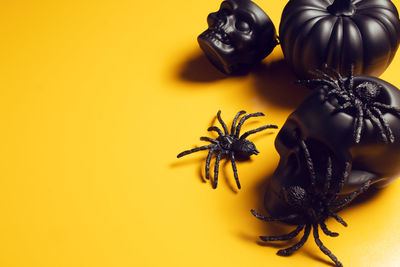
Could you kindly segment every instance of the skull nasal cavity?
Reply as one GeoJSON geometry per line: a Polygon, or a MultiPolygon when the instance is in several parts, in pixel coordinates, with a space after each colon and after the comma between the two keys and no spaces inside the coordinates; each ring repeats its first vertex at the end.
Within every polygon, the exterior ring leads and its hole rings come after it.
{"type": "Polygon", "coordinates": [[[334,156],[330,148],[326,145],[320,141],[314,138],[307,138],[305,141],[307,147],[309,151],[311,159],[312,159],[314,170],[317,175],[317,181],[320,180],[318,177],[322,177],[322,178],[326,175],[328,163],[328,157],[331,157],[333,161],[333,165],[336,162],[333,157],[334,156]]]}

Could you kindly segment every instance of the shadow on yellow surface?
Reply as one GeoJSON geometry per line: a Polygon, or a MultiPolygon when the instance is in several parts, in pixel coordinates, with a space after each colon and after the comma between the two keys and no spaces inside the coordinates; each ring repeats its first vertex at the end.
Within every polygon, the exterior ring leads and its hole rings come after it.
{"type": "Polygon", "coordinates": [[[264,100],[278,107],[294,109],[301,103],[305,96],[309,94],[310,90],[302,86],[297,85],[293,82],[297,79],[286,62],[283,58],[278,58],[273,61],[268,60],[269,63],[259,65],[252,74],[254,77],[254,89],[264,100]]]}
{"type": "Polygon", "coordinates": [[[193,82],[206,83],[225,79],[229,77],[229,76],[222,73],[217,70],[209,61],[206,57],[200,50],[196,50],[193,54],[189,55],[186,61],[182,63],[181,70],[178,74],[178,77],[183,80],[189,82],[193,82]]]}

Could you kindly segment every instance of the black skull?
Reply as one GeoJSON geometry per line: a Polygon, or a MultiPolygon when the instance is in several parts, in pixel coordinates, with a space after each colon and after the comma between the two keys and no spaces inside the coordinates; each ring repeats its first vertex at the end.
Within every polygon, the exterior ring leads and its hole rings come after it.
{"type": "MultiPolygon", "coordinates": [[[[354,141],[354,125],[355,117],[345,112],[334,112],[338,103],[336,97],[326,99],[326,86],[321,86],[311,93],[289,117],[278,134],[275,142],[275,146],[280,156],[280,162],[274,174],[269,183],[265,197],[265,207],[272,216],[285,216],[293,213],[292,207],[288,204],[282,189],[297,186],[307,188],[309,181],[309,174],[301,148],[298,140],[304,141],[308,147],[316,168],[322,168],[327,165],[323,162],[327,155],[331,155],[333,162],[333,168],[338,176],[343,172],[346,162],[351,163],[351,171],[340,194],[344,196],[360,188],[369,180],[374,186],[381,187],[388,185],[400,176],[400,91],[392,85],[380,79],[369,76],[355,76],[353,81],[358,94],[362,92],[363,86],[370,83],[378,86],[379,90],[373,91],[366,99],[360,98],[366,103],[372,103],[370,97],[383,105],[392,107],[396,112],[385,111],[381,113],[384,120],[393,133],[393,142],[382,142],[381,134],[376,121],[364,118],[360,141],[354,141]]],[[[320,177],[318,182],[322,185],[324,177],[320,177]]],[[[318,173],[324,173],[323,169],[318,173]]]]}
{"type": "Polygon", "coordinates": [[[266,13],[252,1],[248,0],[228,0],[223,1],[218,12],[210,13],[207,19],[209,28],[198,37],[199,45],[211,62],[214,65],[223,73],[230,74],[241,70],[260,61],[272,52],[273,48],[277,45],[276,32],[275,27],[266,13]]]}

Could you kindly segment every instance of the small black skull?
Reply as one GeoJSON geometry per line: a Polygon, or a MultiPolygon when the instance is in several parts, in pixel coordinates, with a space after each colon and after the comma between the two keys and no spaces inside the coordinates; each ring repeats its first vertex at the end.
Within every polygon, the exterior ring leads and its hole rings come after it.
{"type": "MultiPolygon", "coordinates": [[[[275,141],[275,146],[280,156],[280,162],[273,176],[270,180],[265,197],[265,207],[272,216],[286,216],[294,212],[288,201],[286,196],[282,194],[282,188],[289,188],[297,186],[307,188],[309,181],[309,173],[306,167],[306,160],[303,155],[299,142],[301,140],[306,143],[309,148],[316,169],[325,167],[324,155],[331,155],[334,173],[332,180],[342,172],[346,162],[351,163],[351,170],[340,193],[344,197],[359,189],[368,181],[376,187],[382,187],[388,185],[400,176],[400,91],[392,85],[378,78],[367,76],[354,76],[354,88],[364,105],[375,103],[383,107],[382,112],[382,117],[362,118],[363,122],[360,140],[354,140],[355,116],[346,112],[335,112],[337,103],[334,99],[326,100],[326,91],[322,85],[310,94],[289,117],[279,132],[275,141]],[[393,139],[382,141],[382,130],[388,129],[392,131],[393,139]],[[374,90],[367,94],[365,89],[370,85],[375,85],[374,90]]],[[[324,177],[317,177],[317,182],[321,187],[324,177]]],[[[316,171],[323,174],[324,170],[316,171]]],[[[375,110],[376,114],[380,110],[375,110]]]]}
{"type": "Polygon", "coordinates": [[[276,31],[272,22],[266,13],[252,1],[248,0],[227,0],[222,2],[219,11],[209,14],[207,20],[209,28],[198,37],[199,45],[213,65],[219,69],[223,73],[230,74],[241,70],[260,61],[272,52],[273,48],[277,45],[276,31]]]}

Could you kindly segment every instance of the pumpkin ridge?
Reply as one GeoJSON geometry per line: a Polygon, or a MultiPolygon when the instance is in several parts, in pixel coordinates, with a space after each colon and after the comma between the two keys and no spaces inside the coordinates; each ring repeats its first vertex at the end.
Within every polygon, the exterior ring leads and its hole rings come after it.
{"type": "MultiPolygon", "coordinates": [[[[374,14],[366,14],[364,13],[363,15],[374,19],[384,30],[387,34],[386,37],[391,36],[391,30],[387,28],[386,24],[381,22],[380,19],[382,19],[382,17],[385,17],[386,19],[386,16],[377,16],[374,14]]],[[[397,40],[393,41],[387,38],[388,41],[390,45],[390,49],[389,58],[388,56],[386,67],[388,67],[393,59],[397,50],[396,48],[398,47],[397,40]]]]}
{"type": "Polygon", "coordinates": [[[333,41],[334,36],[334,32],[337,26],[338,27],[339,27],[338,24],[340,20],[339,21],[339,17],[338,16],[336,20],[333,24],[331,31],[330,37],[327,43],[324,53],[324,65],[327,61],[328,63],[329,49],[329,48],[331,44],[333,41]]]}
{"type": "MultiPolygon", "coordinates": [[[[318,25],[320,21],[324,20],[326,18],[325,16],[321,18],[315,18],[310,20],[305,23],[302,24],[302,29],[301,33],[297,35],[294,41],[293,57],[297,58],[301,58],[301,57],[303,53],[303,45],[304,41],[309,39],[308,37],[317,24],[318,25]],[[306,28],[311,24],[314,24],[308,29],[306,28]]],[[[301,68],[299,69],[306,69],[304,70],[309,71],[298,61],[294,65],[295,69],[297,69],[299,65],[301,68]],[[301,65],[296,64],[300,63],[301,65]]]]}
{"type": "Polygon", "coordinates": [[[292,8],[293,5],[295,7],[293,8],[305,7],[309,7],[325,9],[329,4],[329,0],[321,1],[322,0],[317,1],[301,0],[290,0],[286,6],[284,10],[292,8]]]}
{"type": "MultiPolygon", "coordinates": [[[[374,22],[376,22],[376,19],[369,16],[359,14],[359,15],[353,18],[353,20],[356,24],[358,27],[360,31],[362,36],[368,36],[368,34],[363,33],[363,29],[366,28],[363,26],[363,22],[364,24],[366,19],[361,17],[366,17],[374,22]]],[[[371,46],[367,51],[365,48],[365,42],[363,42],[364,46],[364,64],[371,65],[371,62],[375,61],[373,57],[370,57],[369,51],[371,50],[371,46]]],[[[387,67],[388,61],[390,65],[390,63],[389,58],[386,56],[385,66],[387,67]]],[[[389,47],[392,48],[391,42],[389,40],[389,47]]],[[[376,74],[372,72],[373,77],[374,76],[378,76],[379,75],[374,75],[376,74]]],[[[365,72],[369,72],[368,68],[365,72]]],[[[376,24],[380,25],[379,23],[376,24]]],[[[386,33],[386,28],[385,31],[386,33]]]]}
{"type": "Polygon", "coordinates": [[[348,21],[348,17],[346,17],[342,16],[342,21],[341,25],[342,29],[342,37],[339,50],[339,60],[338,65],[339,73],[346,73],[346,59],[345,54],[346,56],[345,42],[346,27],[345,26],[348,21]]]}
{"type": "MultiPolygon", "coordinates": [[[[365,44],[363,36],[364,36],[359,24],[356,20],[357,19],[352,19],[352,21],[356,26],[359,32],[361,37],[361,41],[363,48],[363,57],[362,62],[364,62],[360,65],[362,65],[362,72],[360,73],[364,73],[365,71],[365,65],[367,57],[367,52],[365,48],[366,45],[365,44]]],[[[357,18],[356,16],[355,18],[357,18]]]]}
{"type": "MultiPolygon", "coordinates": [[[[303,8],[298,10],[297,10],[292,13],[288,16],[284,18],[280,25],[279,31],[285,31],[287,27],[287,25],[290,25],[290,23],[292,20],[297,18],[298,13],[304,12],[304,10],[309,11],[315,11],[323,13],[318,17],[324,17],[322,16],[330,15],[329,13],[322,10],[316,9],[309,9],[303,8]]],[[[308,19],[303,22],[299,23],[300,24],[305,23],[310,19],[308,19]]],[[[313,17],[312,15],[311,19],[316,17],[315,16],[313,13],[313,17]]]]}
{"type": "MultiPolygon", "coordinates": [[[[363,15],[374,16],[375,19],[381,22],[380,20],[385,19],[386,19],[386,22],[390,22],[390,26],[392,26],[393,30],[394,36],[398,36],[400,32],[399,19],[397,16],[395,17],[393,12],[391,12],[390,12],[391,11],[386,9],[379,11],[379,9],[373,12],[372,11],[368,9],[364,9],[363,11],[359,13],[359,15],[363,15]],[[389,14],[385,12],[385,11],[387,11],[391,13],[389,14]],[[377,15],[378,12],[380,16],[375,16],[377,15]]],[[[397,43],[393,46],[397,47],[400,40],[400,37],[394,39],[393,43],[397,43]]],[[[387,27],[386,23],[381,23],[387,27]]],[[[389,33],[391,33],[391,30],[389,30],[389,33]]]]}
{"type": "MultiPolygon", "coordinates": [[[[310,30],[307,35],[305,35],[304,39],[313,40],[317,40],[313,42],[303,42],[299,48],[302,53],[301,55],[302,59],[299,65],[303,69],[307,70],[307,66],[302,63],[307,62],[307,57],[309,56],[309,52],[306,51],[311,51],[311,53],[315,53],[321,54],[318,52],[323,51],[322,54],[326,55],[326,49],[330,41],[334,27],[339,19],[335,16],[327,16],[318,21],[314,25],[310,30]],[[320,29],[323,23],[327,24],[326,28],[330,28],[329,33],[327,30],[325,34],[329,38],[317,38],[322,35],[320,29]],[[320,49],[317,48],[320,47],[320,49]]],[[[321,60],[316,60],[317,65],[321,65],[317,62],[321,60]]],[[[324,63],[325,59],[322,63],[324,63]]]]}
{"type": "MultiPolygon", "coordinates": [[[[345,20],[347,24],[348,27],[346,27],[344,27],[343,31],[344,41],[345,43],[346,38],[346,34],[350,31],[346,29],[350,26],[356,30],[357,31],[358,43],[358,44],[362,47],[358,49],[361,50],[361,56],[357,57],[353,64],[354,66],[354,70],[362,70],[359,72],[363,73],[364,69],[363,63],[362,63],[364,59],[364,50],[363,37],[358,26],[353,20],[352,18],[346,18],[345,20]]],[[[341,62],[341,66],[344,66],[345,59],[342,55],[341,62]]]]}
{"type": "Polygon", "coordinates": [[[361,7],[361,5],[359,9],[357,6],[356,12],[363,11],[371,9],[383,9],[388,11],[397,17],[398,17],[398,14],[397,14],[390,9],[389,8],[377,5],[370,5],[372,6],[367,6],[361,7]]]}
{"type": "Polygon", "coordinates": [[[332,33],[326,49],[325,58],[324,62],[332,62],[329,67],[336,68],[341,65],[340,64],[341,59],[337,56],[341,54],[340,53],[342,48],[343,36],[343,18],[340,16],[338,16],[335,24],[332,30],[332,33]],[[342,32],[341,36],[340,37],[339,33],[342,32]],[[337,48],[340,47],[339,49],[337,48]]]}
{"type": "Polygon", "coordinates": [[[343,15],[341,24],[342,32],[342,36],[340,44],[338,51],[339,58],[337,68],[338,66],[339,73],[344,74],[348,72],[350,65],[349,67],[347,63],[346,65],[346,61],[348,50],[347,48],[346,50],[346,41],[347,33],[348,31],[346,26],[348,25],[350,20],[351,20],[350,17],[344,16],[343,15]]]}
{"type": "Polygon", "coordinates": [[[356,4],[357,9],[384,9],[389,11],[395,15],[398,19],[399,15],[396,6],[390,1],[385,0],[373,1],[365,2],[365,0],[361,0],[356,4]]]}
{"type": "MultiPolygon", "coordinates": [[[[400,26],[397,30],[396,26],[387,15],[383,13],[378,14],[367,12],[369,13],[363,13],[363,15],[368,16],[375,19],[382,27],[383,28],[384,28],[390,37],[391,32],[392,33],[396,34],[396,33],[400,32],[400,26]],[[383,23],[381,20],[385,19],[387,23],[383,23]],[[389,24],[388,26],[389,23],[392,29],[388,28],[389,24]]],[[[398,44],[398,39],[396,38],[395,40],[391,40],[391,43],[395,45],[392,46],[397,46],[398,44]]],[[[380,12],[375,12],[378,13],[380,12]]]]}
{"type": "MultiPolygon", "coordinates": [[[[319,19],[325,16],[321,16],[317,17],[313,17],[309,19],[304,22],[294,26],[295,27],[289,27],[288,31],[287,29],[286,31],[288,32],[296,30],[300,28],[304,28],[305,26],[305,24],[309,24],[309,23],[319,19]]],[[[285,36],[292,37],[292,38],[288,40],[284,40],[286,41],[283,43],[287,43],[291,44],[291,43],[295,44],[296,41],[299,37],[299,35],[292,34],[288,35],[285,36]],[[294,40],[293,38],[294,36],[294,40]]],[[[286,49],[287,48],[283,47],[285,56],[290,58],[294,52],[295,51],[286,51],[286,49]]]]}
{"type": "MultiPolygon", "coordinates": [[[[293,10],[287,9],[285,7],[285,9],[282,14],[279,29],[286,28],[287,24],[293,19],[296,18],[298,18],[298,14],[305,13],[309,11],[314,12],[320,12],[321,14],[321,16],[326,14],[324,9],[312,8],[307,7],[309,6],[303,6],[301,7],[294,7],[293,10]]],[[[312,18],[313,17],[316,15],[312,14],[312,18]]]]}

